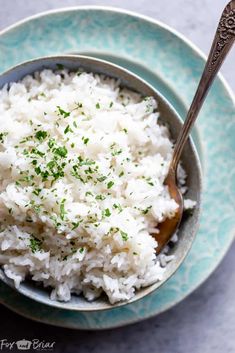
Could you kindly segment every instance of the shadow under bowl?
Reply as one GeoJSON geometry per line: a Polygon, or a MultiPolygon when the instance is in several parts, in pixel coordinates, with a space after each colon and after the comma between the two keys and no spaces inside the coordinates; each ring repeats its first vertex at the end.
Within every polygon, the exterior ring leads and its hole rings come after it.
{"type": "MultiPolygon", "coordinates": [[[[104,295],[92,302],[87,301],[82,295],[76,296],[74,294],[69,302],[54,301],[50,299],[50,290],[29,280],[24,281],[16,290],[27,297],[44,304],[62,309],[81,311],[94,311],[111,309],[125,305],[145,297],[165,283],[175,272],[179,268],[189,251],[195,238],[198,229],[202,187],[200,162],[194,145],[190,137],[182,154],[181,159],[185,170],[187,174],[187,184],[188,190],[186,197],[196,201],[197,204],[191,215],[187,217],[183,217],[179,230],[179,240],[171,249],[169,254],[174,255],[174,259],[168,264],[164,273],[162,280],[142,289],[138,290],[135,295],[131,300],[112,305],[104,295]]],[[[46,68],[54,70],[58,69],[58,63],[72,71],[77,70],[81,68],[88,72],[103,74],[120,80],[120,85],[128,88],[145,96],[152,96],[158,101],[158,108],[162,122],[168,124],[172,139],[176,139],[182,127],[182,121],[174,109],[169,103],[158,91],[143,80],[129,71],[106,61],[89,57],[76,55],[63,55],[50,57],[40,58],[18,65],[4,73],[0,77],[0,89],[7,83],[19,81],[28,74],[32,74],[36,71],[40,71],[46,68]]],[[[9,286],[15,289],[13,281],[6,276],[0,267],[0,279],[9,286]]]]}

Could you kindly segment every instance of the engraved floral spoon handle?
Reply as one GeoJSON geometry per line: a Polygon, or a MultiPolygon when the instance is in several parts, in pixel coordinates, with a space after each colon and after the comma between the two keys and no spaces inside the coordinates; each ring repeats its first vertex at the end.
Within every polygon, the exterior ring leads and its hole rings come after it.
{"type": "Polygon", "coordinates": [[[207,61],[200,81],[182,129],[179,135],[176,143],[170,168],[170,173],[175,173],[183,148],[188,138],[191,129],[196,119],[206,97],[209,89],[213,82],[222,64],[233,44],[235,39],[235,0],[231,0],[223,11],[207,61]]]}

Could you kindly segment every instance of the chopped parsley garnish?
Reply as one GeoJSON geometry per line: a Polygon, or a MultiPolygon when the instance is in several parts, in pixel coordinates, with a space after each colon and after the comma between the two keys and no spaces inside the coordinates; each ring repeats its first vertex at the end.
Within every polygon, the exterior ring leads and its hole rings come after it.
{"type": "Polygon", "coordinates": [[[39,175],[41,172],[41,168],[39,167],[37,167],[34,169],[36,174],[39,175]]]}
{"type": "Polygon", "coordinates": [[[65,146],[61,147],[59,147],[54,149],[53,151],[55,154],[60,156],[60,157],[64,158],[66,157],[68,152],[65,146]]]}
{"type": "Polygon", "coordinates": [[[77,221],[79,222],[72,222],[73,228],[72,226],[72,230],[76,230],[74,229],[78,228],[82,221],[77,221]]]}
{"type": "Polygon", "coordinates": [[[95,199],[98,200],[104,200],[106,197],[103,195],[96,195],[95,199]]]}
{"type": "Polygon", "coordinates": [[[143,212],[141,213],[145,215],[146,214],[147,214],[152,207],[153,206],[150,206],[145,209],[141,210],[143,212]]]}
{"type": "Polygon", "coordinates": [[[79,252],[82,253],[84,252],[84,248],[83,247],[79,249],[79,252]]]}
{"type": "Polygon", "coordinates": [[[120,229],[120,233],[121,235],[123,240],[126,241],[128,240],[128,234],[125,232],[121,230],[120,229]]]}
{"type": "Polygon", "coordinates": [[[127,135],[127,131],[128,132],[126,128],[124,128],[123,130],[127,135]]]}
{"type": "Polygon", "coordinates": [[[30,247],[32,252],[34,253],[41,250],[42,241],[39,239],[33,236],[31,236],[30,241],[30,247]]]}
{"type": "Polygon", "coordinates": [[[64,131],[64,134],[67,134],[69,132],[73,132],[73,131],[68,124],[64,131]]]}
{"type": "Polygon", "coordinates": [[[75,178],[79,180],[84,184],[87,182],[85,179],[84,180],[80,174],[79,175],[75,167],[77,166],[73,166],[73,172],[72,170],[71,175],[75,177],[75,178]]]}
{"type": "Polygon", "coordinates": [[[70,112],[67,112],[64,110],[59,106],[57,106],[58,111],[58,115],[60,115],[64,117],[64,118],[68,118],[66,117],[70,116],[70,112]]]}
{"type": "Polygon", "coordinates": [[[39,130],[41,131],[37,131],[35,135],[36,138],[40,141],[46,140],[45,139],[47,136],[47,132],[45,131],[39,130]]]}
{"type": "Polygon", "coordinates": [[[147,183],[151,186],[154,186],[154,182],[153,184],[151,177],[147,177],[149,178],[146,178],[147,183]]]}
{"type": "Polygon", "coordinates": [[[124,171],[121,171],[119,175],[119,177],[122,177],[124,175],[124,171]]]}
{"type": "Polygon", "coordinates": [[[76,102],[76,109],[84,107],[83,106],[83,104],[78,102],[77,104],[76,102]]]}
{"type": "Polygon", "coordinates": [[[88,158],[84,160],[81,156],[78,156],[79,164],[77,165],[82,166],[87,166],[94,165],[95,163],[95,161],[91,159],[88,159],[88,158]]]}
{"type": "Polygon", "coordinates": [[[82,137],[83,142],[86,146],[89,140],[89,138],[82,137]]]}
{"type": "Polygon", "coordinates": [[[110,109],[113,105],[113,102],[111,100],[109,107],[110,109]]]}
{"type": "Polygon", "coordinates": [[[100,182],[102,182],[106,180],[108,178],[105,176],[100,176],[102,177],[98,177],[97,180],[100,182]]]}
{"type": "Polygon", "coordinates": [[[66,199],[63,199],[60,204],[60,217],[63,221],[64,219],[66,214],[65,207],[65,203],[66,199]]]}
{"type": "Polygon", "coordinates": [[[122,153],[122,149],[118,150],[112,152],[112,156],[114,156],[118,155],[122,153]]]}
{"type": "Polygon", "coordinates": [[[44,153],[37,149],[33,148],[31,151],[31,154],[38,155],[41,157],[45,156],[45,153],[44,153]]]}
{"type": "Polygon", "coordinates": [[[100,109],[100,105],[97,101],[96,105],[96,109],[100,109]]]}
{"type": "Polygon", "coordinates": [[[48,142],[48,147],[51,148],[55,145],[56,142],[55,139],[50,139],[48,142]]]}
{"type": "Polygon", "coordinates": [[[40,193],[42,189],[38,188],[35,188],[33,192],[32,193],[37,196],[39,196],[40,193]]]}
{"type": "Polygon", "coordinates": [[[4,142],[4,138],[8,135],[8,132],[2,132],[4,133],[0,133],[0,142],[3,143],[4,142]]]}
{"type": "Polygon", "coordinates": [[[92,192],[89,191],[85,193],[85,196],[93,196],[92,192]]]}
{"type": "Polygon", "coordinates": [[[103,215],[107,217],[110,217],[111,215],[111,213],[109,209],[107,208],[103,211],[103,215]]]}
{"type": "Polygon", "coordinates": [[[113,181],[109,181],[107,184],[107,188],[109,189],[113,187],[112,186],[114,185],[114,182],[113,181]]]}
{"type": "Polygon", "coordinates": [[[53,222],[56,228],[58,229],[61,225],[60,221],[59,223],[57,217],[53,215],[54,216],[50,216],[50,218],[53,222]]]}
{"type": "Polygon", "coordinates": [[[119,213],[123,211],[123,209],[120,204],[113,204],[113,208],[117,209],[119,212],[119,213]]]}

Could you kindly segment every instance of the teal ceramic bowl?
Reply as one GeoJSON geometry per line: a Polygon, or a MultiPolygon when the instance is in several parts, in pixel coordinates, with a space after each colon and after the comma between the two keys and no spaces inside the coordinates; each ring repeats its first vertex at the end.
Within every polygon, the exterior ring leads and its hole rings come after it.
{"type": "MultiPolygon", "coordinates": [[[[50,306],[62,309],[81,311],[91,311],[104,310],[128,304],[144,297],[156,290],[171,277],[180,266],[188,253],[194,240],[198,228],[200,203],[202,185],[201,180],[201,169],[199,159],[195,148],[190,138],[184,149],[182,157],[182,161],[187,174],[187,181],[188,191],[186,197],[195,200],[197,205],[192,214],[183,218],[179,231],[179,240],[176,244],[170,251],[170,255],[174,255],[174,259],[168,264],[162,280],[142,289],[137,291],[135,295],[131,300],[111,305],[105,296],[103,296],[92,302],[87,301],[83,296],[76,296],[74,294],[69,302],[61,302],[51,300],[49,290],[37,285],[31,281],[24,281],[17,290],[22,294],[34,300],[50,306]]],[[[59,63],[73,72],[81,68],[88,72],[103,74],[107,76],[119,79],[122,86],[126,87],[140,93],[144,96],[153,96],[158,102],[158,108],[162,122],[167,123],[170,128],[171,135],[174,140],[176,139],[182,126],[182,121],[174,109],[166,99],[155,89],[142,79],[127,70],[103,60],[93,58],[84,56],[72,55],[65,56],[57,56],[41,58],[23,63],[7,71],[0,76],[0,89],[6,84],[12,82],[16,82],[22,79],[25,75],[40,71],[45,68],[56,70],[59,63]]],[[[0,271],[0,279],[14,289],[13,281],[6,276],[1,268],[0,271]]]]}

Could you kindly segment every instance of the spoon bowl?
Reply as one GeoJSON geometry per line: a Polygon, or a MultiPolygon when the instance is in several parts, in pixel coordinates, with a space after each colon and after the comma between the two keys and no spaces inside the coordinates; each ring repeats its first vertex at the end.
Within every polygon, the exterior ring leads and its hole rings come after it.
{"type": "MultiPolygon", "coordinates": [[[[87,301],[83,296],[78,296],[72,295],[72,299],[68,302],[52,301],[49,296],[50,291],[40,286],[29,280],[24,281],[17,290],[22,294],[32,299],[50,306],[65,309],[80,311],[93,311],[110,309],[131,303],[148,295],[159,287],[169,279],[180,266],[190,249],[195,238],[198,227],[202,184],[201,183],[201,169],[198,156],[192,140],[188,139],[182,154],[182,162],[187,174],[187,181],[188,191],[186,197],[195,200],[197,205],[193,211],[192,215],[184,215],[180,224],[179,233],[179,241],[169,250],[169,255],[174,255],[174,259],[168,264],[164,273],[162,280],[142,289],[138,290],[133,298],[129,301],[118,303],[113,305],[108,302],[107,298],[103,296],[92,302],[87,301]]],[[[72,71],[83,69],[88,72],[103,74],[120,80],[120,85],[142,94],[144,96],[152,96],[158,101],[158,109],[160,113],[161,122],[169,126],[172,139],[176,140],[182,128],[182,121],[174,109],[169,103],[158,91],[136,75],[118,66],[105,61],[88,57],[75,55],[69,55],[65,56],[55,56],[36,59],[19,65],[7,71],[0,76],[0,88],[2,88],[5,84],[18,81],[28,74],[48,68],[54,70],[58,69],[58,64],[62,65],[72,71]]],[[[13,288],[15,288],[12,280],[7,277],[2,269],[0,269],[0,279],[13,288]]]]}

